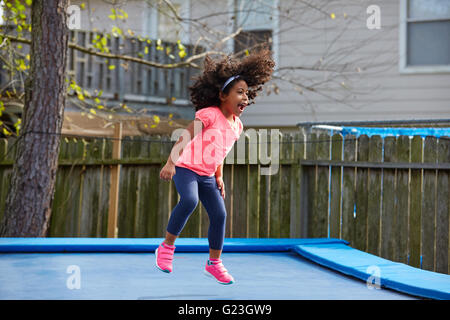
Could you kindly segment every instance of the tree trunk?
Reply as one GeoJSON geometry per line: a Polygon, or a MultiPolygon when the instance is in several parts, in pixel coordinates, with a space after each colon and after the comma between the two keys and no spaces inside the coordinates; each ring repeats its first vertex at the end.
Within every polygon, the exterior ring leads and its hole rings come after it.
{"type": "Polygon", "coordinates": [[[68,0],[33,0],[31,11],[32,37],[30,54],[31,58],[31,66],[29,76],[26,81],[23,121],[23,127],[20,134],[10,187],[5,206],[5,212],[0,228],[0,236],[13,237],[39,237],[46,236],[51,213],[51,205],[53,200],[60,143],[60,135],[63,119],[66,91],[65,75],[67,59],[66,60],[69,32],[66,22],[67,18],[66,10],[68,6],[68,0]]]}

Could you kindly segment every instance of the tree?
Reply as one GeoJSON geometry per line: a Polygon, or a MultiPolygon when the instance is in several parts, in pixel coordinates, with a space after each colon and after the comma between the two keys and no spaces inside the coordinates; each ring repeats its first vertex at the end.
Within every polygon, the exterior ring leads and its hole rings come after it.
{"type": "Polygon", "coordinates": [[[40,134],[44,133],[57,133],[61,131],[66,93],[66,86],[65,77],[68,40],[67,16],[66,11],[68,4],[68,0],[54,0],[48,1],[34,0],[32,4],[32,12],[31,25],[32,30],[31,51],[31,65],[30,72],[25,84],[25,97],[23,119],[23,132],[18,143],[18,147],[13,169],[11,184],[7,199],[3,223],[0,226],[0,236],[45,236],[50,216],[60,143],[60,137],[55,134],[40,134]]]}

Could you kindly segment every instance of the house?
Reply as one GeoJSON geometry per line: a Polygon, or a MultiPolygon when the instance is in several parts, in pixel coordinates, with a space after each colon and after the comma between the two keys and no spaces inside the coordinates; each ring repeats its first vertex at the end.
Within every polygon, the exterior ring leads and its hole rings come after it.
{"type": "MultiPolygon", "coordinates": [[[[358,1],[346,0],[329,2],[325,0],[309,2],[290,0],[164,0],[144,1],[140,0],[116,1],[112,4],[98,0],[77,0],[70,3],[80,8],[80,29],[71,32],[84,35],[77,38],[78,44],[87,45],[97,33],[108,32],[116,26],[136,39],[151,39],[153,45],[147,46],[145,40],[127,44],[119,37],[107,40],[113,50],[125,45],[130,54],[151,50],[149,54],[160,62],[181,61],[175,54],[178,40],[188,48],[189,54],[203,50],[221,50],[225,52],[241,52],[262,41],[269,41],[277,66],[273,81],[267,84],[264,91],[244,113],[241,118],[246,128],[280,128],[284,130],[296,130],[299,122],[321,122],[450,119],[450,1],[402,0],[358,1]],[[163,48],[171,47],[173,59],[168,58],[171,53],[155,49],[159,38],[163,48]],[[235,37],[228,37],[239,29],[243,30],[235,37]]],[[[71,50],[69,70],[85,88],[101,88],[111,103],[119,102],[164,119],[170,114],[182,125],[193,119],[195,111],[189,100],[188,85],[190,76],[198,71],[190,68],[167,70],[151,68],[116,61],[113,71],[101,64],[96,57],[87,57],[71,50]]]]}

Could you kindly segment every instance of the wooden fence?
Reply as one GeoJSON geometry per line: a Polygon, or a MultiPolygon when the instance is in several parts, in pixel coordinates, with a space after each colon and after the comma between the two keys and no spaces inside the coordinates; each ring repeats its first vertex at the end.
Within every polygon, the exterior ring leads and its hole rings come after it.
{"type": "MultiPolygon", "coordinates": [[[[444,273],[449,273],[450,149],[450,138],[395,137],[335,135],[331,136],[326,132],[310,132],[306,134],[300,132],[280,134],[280,163],[276,175],[261,175],[261,169],[268,166],[260,157],[249,157],[249,151],[265,152],[260,143],[261,134],[256,142],[249,134],[243,135],[227,157],[224,168],[227,216],[226,237],[333,237],[348,240],[353,247],[392,260],[444,273]],[[239,142],[245,142],[245,158],[235,155],[239,142]]],[[[162,237],[170,214],[179,198],[173,182],[160,180],[159,173],[174,143],[169,136],[123,137],[121,159],[112,159],[113,140],[107,139],[86,139],[63,137],[61,147],[49,237],[107,237],[111,168],[120,164],[118,211],[118,237],[162,237]]],[[[206,237],[209,223],[206,211],[200,202],[182,232],[182,237],[206,237]]],[[[2,216],[12,168],[14,147],[0,163],[0,217],[2,216]]],[[[14,141],[10,140],[0,140],[0,160],[14,141]]]]}

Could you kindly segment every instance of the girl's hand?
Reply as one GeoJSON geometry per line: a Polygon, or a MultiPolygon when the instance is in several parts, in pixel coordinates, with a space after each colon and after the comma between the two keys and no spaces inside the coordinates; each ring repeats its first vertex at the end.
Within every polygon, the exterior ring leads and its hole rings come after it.
{"type": "Polygon", "coordinates": [[[165,166],[162,169],[160,173],[160,179],[165,180],[171,180],[172,178],[175,174],[176,173],[175,166],[174,164],[167,162],[165,166]]]}
{"type": "Polygon", "coordinates": [[[224,183],[222,177],[216,177],[216,180],[218,188],[220,191],[223,198],[224,200],[225,198],[225,188],[224,183]]]}

